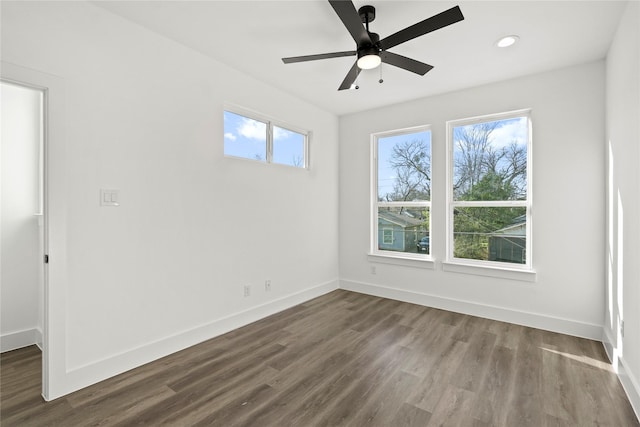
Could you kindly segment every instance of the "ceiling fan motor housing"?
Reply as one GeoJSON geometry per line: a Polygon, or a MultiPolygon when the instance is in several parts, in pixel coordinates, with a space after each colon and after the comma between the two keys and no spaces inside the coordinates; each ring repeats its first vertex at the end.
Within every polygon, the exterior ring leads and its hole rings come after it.
{"type": "Polygon", "coordinates": [[[380,38],[377,33],[369,33],[372,44],[365,44],[358,46],[357,52],[358,58],[368,55],[378,55],[381,50],[379,46],[379,42],[380,38]]]}
{"type": "Polygon", "coordinates": [[[370,55],[379,55],[380,49],[375,46],[369,46],[371,47],[366,47],[358,49],[357,54],[358,59],[365,56],[370,55]]]}

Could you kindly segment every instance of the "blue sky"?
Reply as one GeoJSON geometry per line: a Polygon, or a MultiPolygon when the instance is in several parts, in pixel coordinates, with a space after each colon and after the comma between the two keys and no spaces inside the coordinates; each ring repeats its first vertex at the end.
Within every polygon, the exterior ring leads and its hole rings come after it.
{"type": "MultiPolygon", "coordinates": [[[[267,123],[242,116],[225,110],[224,115],[224,151],[225,155],[265,161],[266,157],[267,123]]],[[[277,126],[273,126],[273,162],[283,164],[298,166],[304,166],[304,145],[305,135],[277,126]]]]}
{"type": "MultiPolygon", "coordinates": [[[[495,121],[498,124],[492,133],[490,138],[491,144],[494,149],[500,149],[509,145],[515,141],[518,145],[522,145],[526,148],[528,137],[528,126],[526,117],[515,118],[495,121]]],[[[469,128],[474,126],[474,124],[469,124],[469,125],[457,127],[455,129],[469,128]]]]}

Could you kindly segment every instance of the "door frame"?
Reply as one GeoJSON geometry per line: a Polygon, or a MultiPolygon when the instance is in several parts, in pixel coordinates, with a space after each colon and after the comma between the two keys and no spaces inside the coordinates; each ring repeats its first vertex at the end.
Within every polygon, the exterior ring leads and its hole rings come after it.
{"type": "Polygon", "coordinates": [[[42,343],[43,347],[42,364],[42,397],[48,401],[66,393],[66,313],[66,284],[67,272],[66,249],[66,223],[67,211],[66,194],[65,141],[64,135],[65,125],[64,115],[65,107],[65,84],[62,78],[7,62],[0,61],[0,79],[8,83],[43,91],[43,235],[43,248],[49,259],[49,263],[44,265],[43,320],[42,343]]]}

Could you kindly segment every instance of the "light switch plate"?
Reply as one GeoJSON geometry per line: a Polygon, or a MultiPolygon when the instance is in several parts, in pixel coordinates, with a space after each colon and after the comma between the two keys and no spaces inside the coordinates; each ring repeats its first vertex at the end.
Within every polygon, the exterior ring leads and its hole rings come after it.
{"type": "Polygon", "coordinates": [[[119,190],[111,189],[100,189],[100,206],[110,206],[115,207],[119,206],[119,190]]]}

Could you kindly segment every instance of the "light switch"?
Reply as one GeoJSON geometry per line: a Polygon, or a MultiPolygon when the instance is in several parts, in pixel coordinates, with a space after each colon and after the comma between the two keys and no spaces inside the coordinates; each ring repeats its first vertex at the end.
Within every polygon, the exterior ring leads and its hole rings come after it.
{"type": "Polygon", "coordinates": [[[100,189],[100,206],[111,206],[115,207],[119,206],[119,190],[111,189],[100,189]]]}

